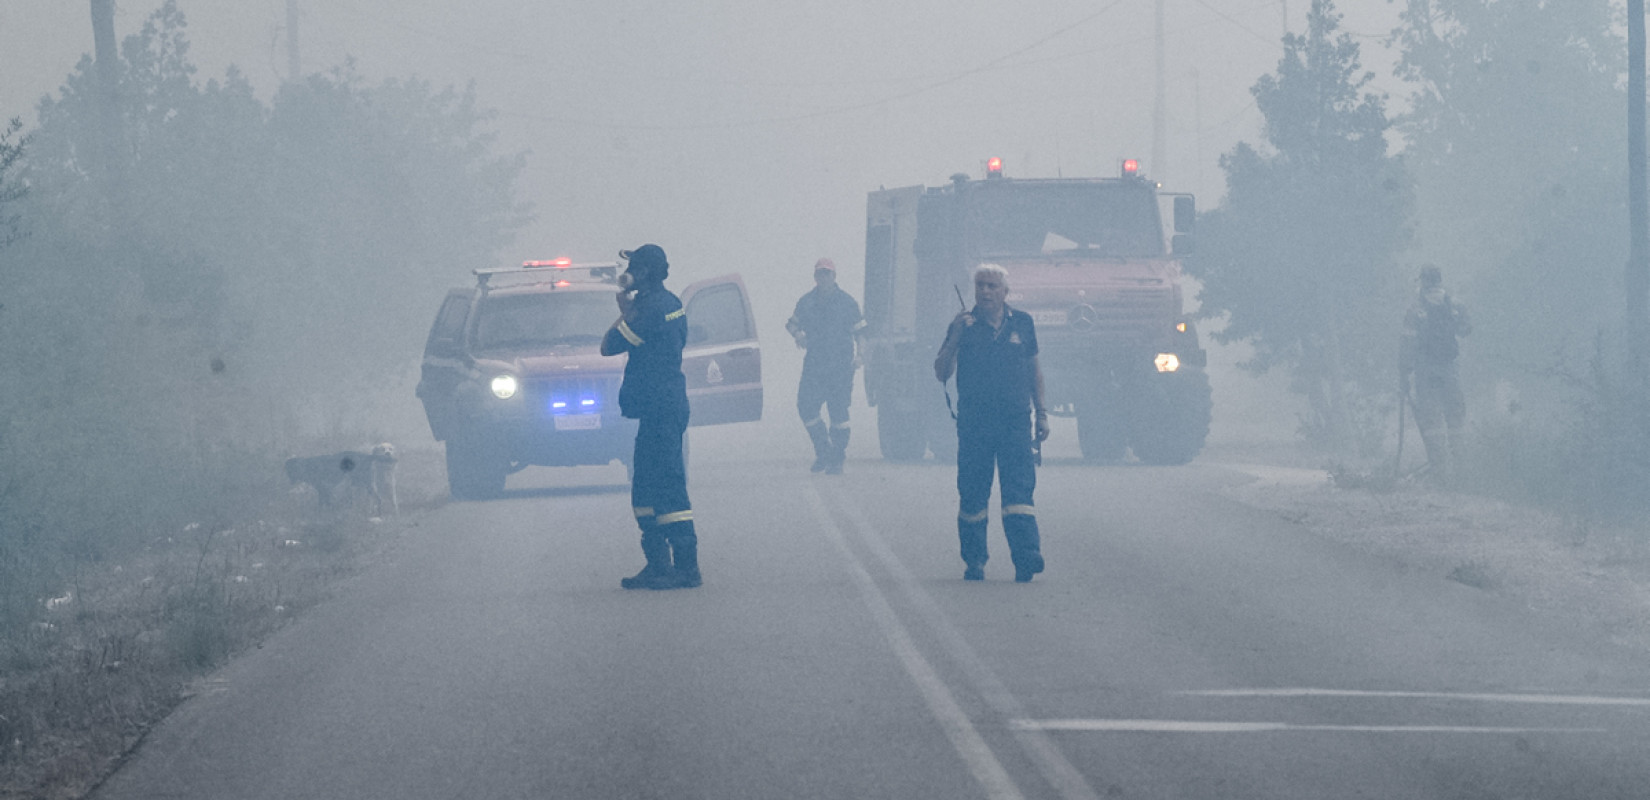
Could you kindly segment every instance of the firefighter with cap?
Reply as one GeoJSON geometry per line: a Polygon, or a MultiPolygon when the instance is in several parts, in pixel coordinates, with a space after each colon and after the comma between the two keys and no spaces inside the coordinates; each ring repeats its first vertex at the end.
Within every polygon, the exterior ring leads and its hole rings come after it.
{"type": "Polygon", "coordinates": [[[813,272],[815,287],[799,299],[786,327],[799,346],[806,351],[798,392],[797,409],[813,445],[816,457],[811,468],[816,473],[841,474],[851,430],[849,411],[855,372],[859,363],[859,337],[866,324],[856,300],[837,285],[836,267],[830,258],[821,258],[815,263],[813,272]],[[829,411],[829,424],[821,412],[822,405],[829,411]]]}
{"type": "Polygon", "coordinates": [[[1471,325],[1465,308],[1451,298],[1442,285],[1441,272],[1437,266],[1428,264],[1421,268],[1418,297],[1405,316],[1399,354],[1400,395],[1411,404],[1427,455],[1429,476],[1440,483],[1450,483],[1459,470],[1464,426],[1465,405],[1456,365],[1460,339],[1470,334],[1471,325]]]}
{"type": "Polygon", "coordinates": [[[943,384],[954,372],[957,380],[958,486],[959,498],[958,530],[961,556],[965,564],[964,580],[983,580],[987,557],[987,519],[994,471],[1000,483],[1002,522],[1017,582],[1028,582],[1045,568],[1033,499],[1035,484],[1034,442],[1046,441],[1049,429],[1035,327],[1030,315],[1007,305],[1008,280],[1006,271],[997,264],[981,264],[974,272],[976,306],[959,314],[950,325],[934,364],[935,375],[943,384]]]}
{"type": "Polygon", "coordinates": [[[625,589],[671,589],[701,586],[694,521],[686,486],[683,438],[690,414],[681,362],[688,329],[681,300],[663,286],[669,266],[663,249],[653,243],[619,253],[629,264],[621,276],[617,302],[621,316],[604,335],[600,351],[603,356],[628,354],[619,395],[622,416],[639,420],[633,459],[632,502],[646,564],[638,574],[620,581],[625,589]]]}

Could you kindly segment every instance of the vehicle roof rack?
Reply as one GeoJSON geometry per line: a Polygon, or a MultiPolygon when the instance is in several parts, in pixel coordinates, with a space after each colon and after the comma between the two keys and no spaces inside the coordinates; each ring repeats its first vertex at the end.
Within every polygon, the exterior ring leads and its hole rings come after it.
{"type": "Polygon", "coordinates": [[[476,277],[478,286],[484,290],[490,287],[489,281],[494,276],[527,277],[542,279],[553,278],[557,281],[588,283],[616,283],[620,268],[619,262],[599,262],[575,263],[566,257],[549,260],[523,262],[519,267],[477,268],[471,271],[476,277]]]}

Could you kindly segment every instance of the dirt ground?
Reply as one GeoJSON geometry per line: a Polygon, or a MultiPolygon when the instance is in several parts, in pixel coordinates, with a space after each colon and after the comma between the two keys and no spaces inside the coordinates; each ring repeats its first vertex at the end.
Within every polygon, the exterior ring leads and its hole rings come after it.
{"type": "MultiPolygon", "coordinates": [[[[1255,481],[1228,489],[1227,495],[1252,507],[1271,511],[1322,536],[1417,570],[1516,599],[1541,614],[1555,617],[1570,625],[1588,627],[1617,644],[1650,653],[1650,525],[1631,529],[1606,529],[1482,497],[1441,491],[1406,481],[1387,492],[1336,488],[1327,470],[1298,466],[1262,466],[1245,459],[1221,464],[1254,475],[1255,481]]],[[[1262,463],[1288,463],[1291,459],[1270,458],[1262,463]]]]}

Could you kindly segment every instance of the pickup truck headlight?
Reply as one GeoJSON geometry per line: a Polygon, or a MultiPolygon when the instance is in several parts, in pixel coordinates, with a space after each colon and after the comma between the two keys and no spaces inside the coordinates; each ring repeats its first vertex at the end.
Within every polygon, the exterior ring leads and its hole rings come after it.
{"type": "Polygon", "coordinates": [[[1172,353],[1161,353],[1156,356],[1154,363],[1158,372],[1163,373],[1175,372],[1180,366],[1180,360],[1176,354],[1172,353]]]}
{"type": "Polygon", "coordinates": [[[490,385],[492,393],[499,399],[510,399],[518,392],[518,381],[514,376],[507,374],[502,374],[493,378],[490,385]]]}

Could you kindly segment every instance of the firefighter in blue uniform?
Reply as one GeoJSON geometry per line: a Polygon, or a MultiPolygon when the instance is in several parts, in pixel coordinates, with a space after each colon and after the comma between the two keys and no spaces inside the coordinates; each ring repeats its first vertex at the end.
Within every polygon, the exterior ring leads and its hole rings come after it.
{"type": "Polygon", "coordinates": [[[634,576],[620,580],[625,589],[671,589],[700,587],[701,577],[697,561],[697,539],[687,490],[682,442],[690,414],[681,362],[688,329],[681,300],[662,285],[669,271],[664,250],[648,243],[632,251],[621,251],[620,256],[629,262],[616,298],[621,315],[602,339],[601,353],[607,356],[628,353],[619,399],[622,416],[639,420],[633,460],[632,501],[647,565],[634,576]]]}
{"type": "Polygon", "coordinates": [[[858,303],[837,285],[835,264],[828,258],[820,258],[814,266],[815,288],[800,298],[786,327],[799,346],[806,350],[798,393],[797,408],[812,442],[816,458],[810,469],[815,472],[841,474],[850,435],[849,407],[858,360],[858,336],[865,326],[858,303]],[[829,411],[829,426],[821,413],[822,404],[829,411]]]}
{"type": "Polygon", "coordinates": [[[959,503],[958,530],[965,580],[982,580],[988,556],[986,538],[988,510],[994,471],[1000,481],[1002,518],[1017,582],[1028,582],[1044,568],[1033,499],[1036,475],[1032,443],[1045,441],[1049,433],[1035,327],[1029,314],[1007,306],[1008,283],[1006,271],[996,264],[983,264],[974,271],[976,306],[959,314],[952,322],[934,364],[936,377],[943,383],[955,372],[957,379],[958,478],[959,503]]]}
{"type": "Polygon", "coordinates": [[[1420,289],[1415,303],[1406,314],[1399,355],[1401,400],[1409,399],[1427,453],[1429,478],[1447,485],[1454,480],[1460,470],[1466,408],[1457,367],[1460,340],[1471,333],[1471,324],[1465,308],[1442,287],[1441,271],[1436,265],[1425,264],[1420,273],[1420,289]]]}

